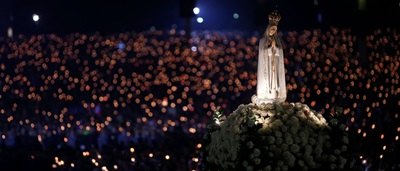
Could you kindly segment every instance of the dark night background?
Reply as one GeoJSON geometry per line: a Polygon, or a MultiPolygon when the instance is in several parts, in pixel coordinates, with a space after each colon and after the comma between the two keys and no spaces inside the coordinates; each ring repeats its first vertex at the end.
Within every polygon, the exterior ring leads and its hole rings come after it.
{"type": "MultiPolygon", "coordinates": [[[[183,21],[179,14],[182,6],[180,0],[115,0],[111,1],[103,0],[2,0],[0,6],[0,28],[4,34],[7,27],[12,26],[15,33],[50,32],[63,33],[76,32],[91,32],[95,31],[108,32],[115,32],[129,30],[144,30],[154,26],[159,29],[165,29],[175,25],[182,29],[183,21]],[[40,14],[40,21],[36,24],[32,20],[32,13],[40,14]]],[[[362,29],[378,27],[386,25],[399,26],[400,7],[399,0],[387,0],[383,1],[373,0],[301,0],[198,0],[197,5],[201,10],[199,16],[204,17],[204,22],[198,25],[192,17],[192,28],[196,30],[202,29],[221,30],[252,30],[263,28],[267,23],[266,14],[277,5],[284,18],[281,25],[282,29],[315,28],[321,28],[327,26],[349,26],[362,29]],[[238,20],[233,19],[232,14],[237,12],[240,16],[238,20]],[[322,17],[318,22],[318,15],[322,17]]]]}
{"type": "MultiPolygon", "coordinates": [[[[335,122],[344,124],[350,138],[349,157],[354,165],[354,170],[400,170],[400,27],[400,0],[0,0],[0,171],[25,170],[87,170],[95,171],[112,169],[117,170],[204,170],[206,157],[201,152],[208,148],[204,138],[208,123],[215,123],[211,115],[220,108],[225,116],[241,104],[249,103],[252,95],[256,92],[259,33],[265,30],[268,21],[267,14],[277,8],[283,17],[278,26],[282,37],[286,72],[287,102],[301,102],[322,113],[325,118],[335,118],[335,122]],[[199,14],[194,15],[192,9],[196,6],[201,9],[199,14]],[[180,30],[188,29],[190,24],[192,29],[191,35],[180,30]],[[35,13],[41,17],[38,21],[32,21],[35,13]],[[199,17],[205,20],[201,24],[199,17]]],[[[336,150],[329,146],[329,151],[336,150]]]]}

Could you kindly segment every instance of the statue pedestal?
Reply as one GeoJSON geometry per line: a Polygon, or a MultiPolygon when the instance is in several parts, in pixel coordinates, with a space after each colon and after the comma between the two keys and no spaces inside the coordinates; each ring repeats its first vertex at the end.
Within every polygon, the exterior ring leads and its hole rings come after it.
{"type": "Polygon", "coordinates": [[[287,99],[285,98],[270,99],[268,98],[259,98],[255,95],[254,94],[251,98],[252,103],[257,104],[255,105],[267,104],[276,102],[277,103],[282,103],[287,99]]]}
{"type": "Polygon", "coordinates": [[[313,112],[307,105],[296,103],[263,103],[259,105],[252,104],[242,105],[225,119],[220,118],[216,118],[216,123],[210,124],[205,139],[204,159],[206,170],[314,170],[339,170],[344,169],[347,162],[346,156],[348,140],[344,130],[338,131],[333,126],[328,124],[321,114],[313,112]],[[333,134],[334,130],[342,134],[333,134]]]}

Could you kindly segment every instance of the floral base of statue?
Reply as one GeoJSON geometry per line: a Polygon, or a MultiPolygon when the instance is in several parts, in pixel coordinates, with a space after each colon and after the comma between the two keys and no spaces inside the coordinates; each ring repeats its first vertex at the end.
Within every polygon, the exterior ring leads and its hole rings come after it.
{"type": "Polygon", "coordinates": [[[205,135],[204,162],[205,170],[271,170],[275,171],[298,170],[342,170],[346,168],[348,164],[348,139],[344,127],[327,122],[322,115],[314,112],[306,105],[298,103],[274,102],[276,103],[264,103],[260,105],[252,104],[243,105],[239,106],[237,110],[225,118],[218,116],[214,118],[216,121],[209,125],[207,134],[205,135]]]}

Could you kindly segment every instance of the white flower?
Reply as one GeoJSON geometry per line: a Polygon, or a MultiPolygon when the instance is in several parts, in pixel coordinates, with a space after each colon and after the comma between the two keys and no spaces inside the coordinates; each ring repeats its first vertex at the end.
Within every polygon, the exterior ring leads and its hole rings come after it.
{"type": "Polygon", "coordinates": [[[290,147],[290,151],[293,153],[295,153],[299,152],[300,149],[298,145],[296,144],[292,144],[290,147]]]}
{"type": "Polygon", "coordinates": [[[343,145],[341,148],[341,149],[343,152],[347,151],[347,146],[343,145]]]}
{"type": "Polygon", "coordinates": [[[289,115],[285,113],[285,114],[282,115],[282,119],[285,121],[286,120],[291,116],[289,115]]]}
{"type": "Polygon", "coordinates": [[[246,169],[248,171],[253,171],[253,166],[247,166],[246,169]]]}
{"type": "Polygon", "coordinates": [[[265,171],[272,171],[272,167],[269,165],[265,167],[264,170],[265,171]]]}
{"type": "Polygon", "coordinates": [[[295,103],[295,108],[297,109],[301,109],[302,108],[302,104],[300,103],[295,103]]]}
{"type": "Polygon", "coordinates": [[[274,132],[276,137],[282,137],[282,133],[278,130],[274,132]]]}
{"type": "Polygon", "coordinates": [[[293,167],[295,160],[295,159],[294,155],[289,152],[290,151],[284,151],[282,155],[285,162],[291,167],[293,167]]]}
{"type": "Polygon", "coordinates": [[[261,163],[261,159],[257,158],[256,158],[253,160],[256,165],[259,165],[261,163]]]}
{"type": "Polygon", "coordinates": [[[249,149],[252,149],[254,147],[254,143],[252,141],[248,141],[250,142],[246,142],[248,143],[246,144],[249,149]]]}
{"type": "Polygon", "coordinates": [[[261,153],[261,151],[257,148],[256,147],[253,151],[253,155],[256,157],[258,157],[261,153]]]}
{"type": "Polygon", "coordinates": [[[337,165],[335,164],[331,164],[330,167],[331,170],[335,170],[337,167],[337,165]]]}
{"type": "Polygon", "coordinates": [[[279,138],[276,138],[276,143],[277,145],[281,145],[283,143],[283,139],[281,137],[277,137],[279,138]]]}
{"type": "Polygon", "coordinates": [[[340,166],[338,167],[343,168],[347,161],[345,158],[341,157],[339,157],[339,160],[340,166]]]}
{"type": "Polygon", "coordinates": [[[284,151],[288,151],[289,147],[289,145],[284,143],[284,144],[281,145],[282,150],[284,151]]]}
{"type": "Polygon", "coordinates": [[[309,144],[314,145],[316,144],[316,140],[313,138],[309,138],[309,144]]]}
{"type": "Polygon", "coordinates": [[[329,155],[329,161],[332,162],[336,161],[337,158],[333,155],[329,155]]]}
{"type": "Polygon", "coordinates": [[[295,126],[291,126],[293,127],[290,127],[290,131],[292,134],[296,134],[298,132],[299,128],[300,127],[295,126]]]}
{"type": "Polygon", "coordinates": [[[307,154],[307,155],[312,153],[312,149],[313,149],[311,145],[306,145],[305,148],[305,154],[307,154]]]}
{"type": "Polygon", "coordinates": [[[348,144],[349,142],[348,138],[349,137],[345,136],[342,138],[342,142],[345,144],[348,144]]]}
{"type": "Polygon", "coordinates": [[[312,168],[316,167],[315,166],[314,160],[312,156],[311,155],[306,153],[303,157],[305,162],[312,168]]]}
{"type": "Polygon", "coordinates": [[[286,133],[288,131],[288,127],[284,125],[280,127],[282,128],[281,129],[283,133],[286,133]]]}
{"type": "Polygon", "coordinates": [[[287,134],[286,135],[284,138],[284,142],[287,144],[293,144],[293,138],[287,134]]]}
{"type": "Polygon", "coordinates": [[[285,163],[281,160],[278,160],[277,163],[278,166],[283,166],[284,164],[285,163]]]}
{"type": "Polygon", "coordinates": [[[323,151],[321,146],[318,145],[315,149],[314,151],[317,157],[320,157],[323,151]]]}
{"type": "Polygon", "coordinates": [[[305,164],[303,160],[298,160],[298,162],[296,162],[300,165],[298,166],[304,166],[305,164]]]}
{"type": "Polygon", "coordinates": [[[270,144],[274,144],[276,139],[274,138],[276,137],[270,136],[267,137],[267,142],[270,144]]]}

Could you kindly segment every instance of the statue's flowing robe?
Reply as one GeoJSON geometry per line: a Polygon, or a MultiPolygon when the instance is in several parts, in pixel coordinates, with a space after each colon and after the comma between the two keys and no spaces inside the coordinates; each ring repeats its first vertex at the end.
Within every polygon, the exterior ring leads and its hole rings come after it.
{"type": "Polygon", "coordinates": [[[256,103],[261,104],[261,103],[282,102],[286,100],[286,93],[287,95],[285,77],[284,60],[282,46],[280,42],[276,37],[272,37],[272,39],[262,38],[259,43],[258,67],[257,72],[257,96],[256,103]],[[271,46],[271,41],[275,39],[276,46],[274,47],[271,46]]]}

